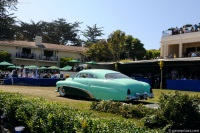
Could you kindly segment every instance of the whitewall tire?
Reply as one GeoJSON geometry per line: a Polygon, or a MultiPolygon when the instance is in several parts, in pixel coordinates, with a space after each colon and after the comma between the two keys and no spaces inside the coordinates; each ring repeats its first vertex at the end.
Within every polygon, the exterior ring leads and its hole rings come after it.
{"type": "Polygon", "coordinates": [[[59,87],[59,93],[61,97],[62,95],[62,97],[66,95],[65,90],[64,91],[63,87],[59,87]]]}

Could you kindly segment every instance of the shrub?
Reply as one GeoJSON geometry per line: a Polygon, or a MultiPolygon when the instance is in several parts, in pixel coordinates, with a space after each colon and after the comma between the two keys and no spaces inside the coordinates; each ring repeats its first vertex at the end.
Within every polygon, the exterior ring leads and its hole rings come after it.
{"type": "Polygon", "coordinates": [[[198,106],[200,102],[198,96],[189,97],[189,95],[187,94],[182,94],[177,91],[176,90],[175,94],[170,94],[172,93],[166,94],[162,94],[160,98],[159,99],[160,108],[159,108],[157,113],[156,114],[146,118],[145,126],[153,128],[154,127],[163,127],[168,128],[168,127],[177,129],[180,128],[191,129],[198,128],[200,124],[200,117],[199,108],[198,106]]]}
{"type": "Polygon", "coordinates": [[[94,101],[93,103],[92,101],[91,109],[94,110],[104,112],[116,114],[126,118],[142,118],[148,115],[152,114],[157,110],[155,109],[149,108],[141,104],[137,105],[128,104],[120,102],[108,101],[99,101],[101,102],[94,101]]]}
{"type": "Polygon", "coordinates": [[[53,132],[60,133],[60,132],[65,133],[73,133],[77,132],[82,133],[119,133],[124,132],[128,133],[139,132],[163,132],[158,130],[148,130],[145,128],[138,128],[131,122],[127,120],[123,120],[104,118],[97,118],[93,117],[90,113],[84,113],[78,110],[52,102],[49,102],[43,99],[34,98],[30,98],[23,96],[19,94],[6,93],[0,92],[0,107],[8,118],[8,123],[11,123],[12,127],[19,126],[25,126],[25,129],[29,132],[36,132],[49,133],[53,132]]]}
{"type": "Polygon", "coordinates": [[[15,125],[13,124],[18,123],[20,124],[20,122],[16,119],[15,114],[16,116],[16,111],[18,107],[18,105],[19,105],[23,102],[23,98],[19,95],[17,94],[13,94],[9,93],[9,94],[6,95],[8,96],[2,96],[1,94],[2,99],[3,97],[2,101],[3,99],[5,100],[1,102],[3,103],[3,107],[4,115],[5,113],[8,120],[9,120],[11,125],[15,125]]]}

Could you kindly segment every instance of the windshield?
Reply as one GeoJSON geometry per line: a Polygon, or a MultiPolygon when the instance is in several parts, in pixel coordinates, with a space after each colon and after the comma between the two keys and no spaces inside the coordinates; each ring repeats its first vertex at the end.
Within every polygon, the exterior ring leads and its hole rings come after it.
{"type": "Polygon", "coordinates": [[[131,78],[123,74],[119,73],[109,73],[105,75],[105,78],[108,79],[114,79],[127,78],[131,78]]]}

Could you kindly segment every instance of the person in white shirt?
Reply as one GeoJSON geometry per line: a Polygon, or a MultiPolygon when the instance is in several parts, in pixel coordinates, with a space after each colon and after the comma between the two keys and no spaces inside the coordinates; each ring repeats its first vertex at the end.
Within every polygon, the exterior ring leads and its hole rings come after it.
{"type": "Polygon", "coordinates": [[[192,57],[197,57],[197,54],[193,52],[191,56],[192,57]]]}

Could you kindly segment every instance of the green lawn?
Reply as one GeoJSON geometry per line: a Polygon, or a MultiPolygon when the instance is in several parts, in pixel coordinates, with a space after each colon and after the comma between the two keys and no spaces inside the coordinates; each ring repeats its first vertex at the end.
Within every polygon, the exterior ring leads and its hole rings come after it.
{"type": "MultiPolygon", "coordinates": [[[[171,90],[161,89],[153,89],[154,97],[153,99],[149,99],[146,101],[158,103],[159,97],[160,97],[162,93],[170,93],[174,94],[175,92],[175,90],[171,90]]],[[[191,96],[197,95],[200,96],[200,92],[196,92],[186,91],[178,91],[180,92],[185,94],[185,93],[190,95],[191,96]]]]}

